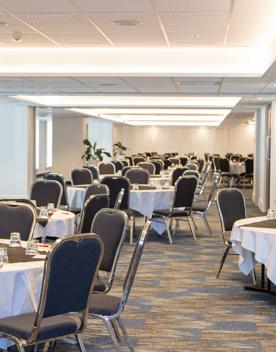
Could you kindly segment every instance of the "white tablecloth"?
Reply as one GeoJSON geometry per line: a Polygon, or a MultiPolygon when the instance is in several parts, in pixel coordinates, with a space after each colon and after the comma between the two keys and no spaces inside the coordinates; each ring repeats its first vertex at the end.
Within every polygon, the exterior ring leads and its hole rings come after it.
{"type": "Polygon", "coordinates": [[[248,275],[257,262],[264,264],[267,269],[267,277],[276,285],[276,229],[268,228],[244,227],[241,225],[267,220],[267,217],[256,217],[254,218],[250,218],[237,221],[234,225],[232,230],[230,239],[234,245],[233,248],[235,252],[239,254],[239,266],[241,271],[246,275],[248,275]]]}
{"type": "Polygon", "coordinates": [[[246,169],[245,171],[245,165],[244,163],[240,163],[236,162],[237,163],[231,162],[230,163],[230,173],[234,174],[239,175],[243,173],[245,173],[246,169]]]}
{"type": "Polygon", "coordinates": [[[170,186],[171,182],[171,177],[150,177],[149,182],[150,185],[153,186],[160,187],[166,185],[166,186],[170,186]]]}
{"type": "Polygon", "coordinates": [[[75,215],[71,212],[59,210],[56,210],[54,214],[48,219],[48,223],[45,227],[37,223],[35,227],[34,234],[33,238],[38,238],[43,236],[56,237],[62,238],[63,237],[69,235],[73,235],[74,233],[74,225],[75,215]]]}

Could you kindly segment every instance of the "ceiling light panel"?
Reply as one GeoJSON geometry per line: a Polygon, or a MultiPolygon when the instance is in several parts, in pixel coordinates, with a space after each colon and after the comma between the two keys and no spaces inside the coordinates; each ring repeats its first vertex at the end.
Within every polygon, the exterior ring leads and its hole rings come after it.
{"type": "Polygon", "coordinates": [[[154,107],[158,108],[163,107],[207,107],[211,107],[232,108],[240,101],[241,97],[182,97],[160,96],[125,96],[127,95],[119,96],[78,96],[34,95],[19,95],[11,97],[19,100],[40,105],[55,107],[141,107],[154,107]]]}
{"type": "Polygon", "coordinates": [[[156,121],[152,122],[140,121],[132,121],[128,123],[129,125],[138,126],[209,126],[216,127],[220,125],[220,122],[204,122],[206,121],[198,122],[172,122],[156,121]]]}

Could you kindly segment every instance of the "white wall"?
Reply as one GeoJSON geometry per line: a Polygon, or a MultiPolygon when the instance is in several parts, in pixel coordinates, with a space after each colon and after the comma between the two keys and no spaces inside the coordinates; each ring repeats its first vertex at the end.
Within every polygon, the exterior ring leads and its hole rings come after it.
{"type": "Polygon", "coordinates": [[[9,105],[0,105],[0,163],[1,167],[0,180],[0,197],[29,197],[30,185],[33,182],[34,176],[34,114],[33,109],[26,106],[22,106],[9,104],[9,105]]]}
{"type": "Polygon", "coordinates": [[[195,152],[202,154],[205,152],[224,154],[228,152],[238,152],[244,154],[253,153],[255,148],[254,145],[254,125],[248,125],[241,123],[233,127],[220,127],[216,128],[212,127],[137,127],[122,125],[118,125],[114,126],[114,142],[120,141],[129,148],[128,154],[146,151],[154,151],[162,153],[167,152],[174,151],[182,153],[189,152],[195,152]]]}
{"type": "Polygon", "coordinates": [[[84,149],[82,141],[86,136],[86,118],[72,116],[72,117],[53,116],[53,164],[52,171],[55,172],[61,173],[66,179],[70,179],[70,173],[72,169],[82,167],[83,163],[81,159],[84,149]]]}
{"type": "Polygon", "coordinates": [[[276,209],[276,181],[275,183],[276,177],[276,101],[275,99],[272,103],[271,110],[271,158],[270,167],[270,207],[274,209],[276,209]]]}

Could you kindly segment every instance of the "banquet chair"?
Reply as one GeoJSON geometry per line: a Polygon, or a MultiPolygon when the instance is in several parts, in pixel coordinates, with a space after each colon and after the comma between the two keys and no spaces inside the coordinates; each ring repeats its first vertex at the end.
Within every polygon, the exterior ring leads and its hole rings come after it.
{"type": "Polygon", "coordinates": [[[231,161],[238,162],[241,160],[239,159],[243,156],[240,154],[233,154],[230,158],[231,161]]]}
{"type": "Polygon", "coordinates": [[[115,167],[115,172],[118,172],[122,170],[125,165],[120,161],[111,161],[111,162],[115,167]]]}
{"type": "Polygon", "coordinates": [[[30,197],[31,200],[35,200],[38,207],[45,206],[49,203],[53,203],[55,206],[55,208],[59,208],[63,190],[61,185],[58,181],[52,180],[39,180],[34,183],[31,188],[31,192],[30,197]]]}
{"type": "Polygon", "coordinates": [[[177,167],[177,168],[173,170],[171,178],[171,185],[174,186],[179,177],[181,177],[186,170],[187,172],[188,168],[186,167],[177,167]]]}
{"type": "Polygon", "coordinates": [[[94,292],[99,292],[106,293],[110,290],[114,280],[117,265],[126,234],[126,229],[128,220],[126,215],[123,211],[105,208],[100,210],[96,215],[93,220],[91,228],[91,232],[95,233],[102,239],[104,246],[104,254],[99,269],[101,272],[97,277],[94,288],[94,292]],[[103,273],[106,276],[103,278],[103,273]]]}
{"type": "Polygon", "coordinates": [[[121,205],[125,190],[123,187],[118,194],[114,207],[114,209],[121,209],[121,205]]]}
{"type": "Polygon", "coordinates": [[[47,180],[54,180],[60,183],[62,187],[62,195],[60,203],[60,206],[68,207],[68,200],[67,196],[66,183],[64,179],[63,175],[56,173],[48,173],[43,177],[47,180]]]}
{"type": "Polygon", "coordinates": [[[134,351],[134,347],[130,344],[128,335],[125,327],[122,321],[121,316],[124,310],[134,282],[139,265],[150,228],[150,221],[147,221],[137,241],[123,285],[123,291],[120,297],[109,294],[92,294],[90,297],[91,302],[89,310],[89,317],[101,319],[105,324],[112,340],[115,345],[119,350],[123,350],[126,344],[130,351],[134,351]]]}
{"type": "Polygon", "coordinates": [[[220,180],[219,185],[221,184],[221,180],[222,182],[226,177],[229,187],[231,187],[234,179],[238,179],[238,175],[235,174],[230,172],[230,163],[229,159],[225,158],[219,158],[220,170],[220,180]],[[230,182],[229,180],[230,178],[230,182]]]}
{"type": "Polygon", "coordinates": [[[135,156],[131,159],[133,160],[133,164],[135,167],[138,163],[142,162],[145,162],[146,160],[147,159],[141,156],[135,156]]]}
{"type": "Polygon", "coordinates": [[[85,202],[81,211],[80,218],[80,222],[79,226],[78,233],[86,233],[91,232],[91,226],[94,218],[99,211],[104,208],[108,208],[109,204],[109,196],[105,194],[99,194],[97,195],[93,195],[88,198],[85,202]]]}
{"type": "Polygon", "coordinates": [[[125,160],[123,160],[119,161],[123,164],[123,167],[129,166],[129,161],[125,160]]]}
{"type": "Polygon", "coordinates": [[[90,170],[90,171],[92,175],[92,180],[97,180],[99,179],[99,175],[98,168],[96,166],[92,165],[85,165],[87,166],[83,166],[83,168],[90,170]]]}
{"type": "Polygon", "coordinates": [[[105,175],[109,174],[112,175],[116,173],[116,169],[114,164],[111,162],[106,162],[108,163],[102,162],[100,162],[98,166],[99,174],[101,175],[105,175]]]}
{"type": "Polygon", "coordinates": [[[75,185],[85,185],[92,184],[93,180],[93,177],[91,172],[90,169],[86,168],[82,168],[80,169],[76,169],[72,170],[71,174],[72,184],[75,185]]]}
{"type": "MultiPolygon", "coordinates": [[[[171,245],[172,243],[172,238],[169,224],[173,220],[187,220],[191,231],[194,238],[196,241],[196,236],[193,227],[191,223],[192,219],[192,206],[194,198],[197,185],[197,178],[193,176],[181,176],[177,181],[175,185],[174,196],[172,207],[170,209],[166,209],[158,210],[154,211],[151,220],[152,221],[162,222],[165,223],[168,238],[171,245]]],[[[176,230],[176,226],[174,232],[174,234],[176,230]]]]}
{"type": "Polygon", "coordinates": [[[211,186],[209,194],[206,200],[198,199],[194,200],[192,207],[192,214],[195,215],[199,215],[201,216],[206,227],[210,235],[212,234],[212,231],[206,217],[210,207],[213,200],[217,185],[219,180],[219,176],[215,174],[214,173],[211,186]]]}
{"type": "Polygon", "coordinates": [[[244,162],[245,166],[245,173],[240,174],[239,176],[239,180],[243,179],[243,188],[245,188],[245,183],[247,179],[251,181],[253,180],[254,164],[254,159],[250,158],[246,158],[244,162]]]}
{"type": "Polygon", "coordinates": [[[194,176],[198,179],[200,178],[200,174],[197,170],[193,170],[189,169],[190,170],[186,170],[183,172],[183,176],[194,176]]]}
{"type": "Polygon", "coordinates": [[[141,162],[136,165],[143,169],[148,171],[150,175],[154,175],[155,173],[155,165],[151,162],[141,162]]]}
{"type": "Polygon", "coordinates": [[[121,174],[123,176],[125,176],[126,172],[131,169],[138,169],[136,168],[140,169],[140,167],[136,166],[126,166],[122,169],[121,174]]]}
{"type": "Polygon", "coordinates": [[[183,167],[184,166],[189,162],[189,157],[187,156],[181,156],[183,157],[179,157],[180,163],[183,167]]]}
{"type": "Polygon", "coordinates": [[[127,177],[132,184],[148,184],[150,175],[148,171],[140,168],[136,168],[134,169],[130,169],[126,172],[125,177],[127,177]]]}
{"type": "Polygon", "coordinates": [[[9,239],[12,232],[19,232],[22,241],[27,241],[32,238],[36,222],[36,211],[35,207],[24,200],[20,201],[12,200],[8,201],[2,200],[0,202],[0,239],[9,239]]]}
{"type": "Polygon", "coordinates": [[[171,168],[171,161],[168,159],[164,159],[164,170],[167,170],[170,166],[171,168]]]}
{"type": "Polygon", "coordinates": [[[198,170],[198,165],[194,163],[190,163],[188,164],[187,164],[184,166],[190,170],[198,170]]]}
{"type": "Polygon", "coordinates": [[[171,165],[179,165],[180,163],[180,159],[179,158],[171,157],[168,159],[170,161],[171,165]]]}
{"type": "Polygon", "coordinates": [[[163,168],[163,164],[162,160],[156,159],[155,160],[151,160],[151,162],[155,167],[155,175],[160,175],[161,171],[163,168]]]}
{"type": "Polygon", "coordinates": [[[74,335],[76,339],[78,347],[81,352],[85,352],[85,348],[80,334],[85,330],[88,312],[88,300],[92,304],[93,300],[89,295],[94,286],[95,277],[102,258],[103,246],[101,239],[96,234],[86,234],[84,235],[76,235],[57,241],[45,259],[44,270],[41,293],[37,312],[24,314],[0,319],[0,336],[15,342],[18,352],[24,352],[28,346],[36,346],[41,343],[48,344],[56,341],[70,335],[74,335]],[[74,318],[70,317],[68,313],[74,313],[74,318]]]}
{"type": "MultiPolygon", "coordinates": [[[[124,192],[119,209],[125,212],[128,217],[129,221],[129,228],[130,232],[129,234],[130,240],[130,244],[132,244],[135,230],[135,221],[134,212],[129,208],[130,186],[130,182],[128,178],[123,176],[107,176],[102,179],[101,184],[106,185],[109,189],[110,199],[110,203],[109,207],[114,209],[119,194],[122,189],[124,189],[124,192]]],[[[145,170],[140,169],[143,171],[145,170]]]]}
{"type": "Polygon", "coordinates": [[[246,218],[246,207],[244,197],[242,193],[239,189],[233,188],[228,189],[222,189],[217,192],[216,202],[218,210],[221,225],[222,233],[222,238],[226,248],[221,260],[218,271],[216,276],[218,279],[229,251],[232,247],[232,242],[226,238],[227,232],[231,232],[234,223],[238,220],[246,218]]]}
{"type": "Polygon", "coordinates": [[[109,189],[106,185],[102,184],[92,184],[87,187],[84,198],[84,203],[90,196],[95,195],[104,194],[109,196],[109,189]]]}
{"type": "Polygon", "coordinates": [[[200,174],[203,170],[204,166],[204,161],[205,160],[201,159],[196,160],[198,161],[198,170],[200,174]]]}

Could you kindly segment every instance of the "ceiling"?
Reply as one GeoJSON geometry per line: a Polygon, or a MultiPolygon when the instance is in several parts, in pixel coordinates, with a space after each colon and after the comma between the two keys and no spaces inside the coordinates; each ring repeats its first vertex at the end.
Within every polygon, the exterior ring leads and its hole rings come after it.
{"type": "MultiPolygon", "coordinates": [[[[276,35],[276,0],[141,0],[137,1],[125,0],[23,0],[0,0],[0,48],[25,48],[29,47],[66,48],[76,47],[89,48],[119,48],[123,47],[174,48],[230,48],[234,47],[243,48],[258,47],[260,53],[272,45],[276,35]],[[139,22],[134,26],[115,25],[113,21],[129,20],[139,22]],[[18,36],[23,38],[18,42],[12,39],[18,36]]],[[[197,96],[242,96],[241,101],[230,116],[231,118],[249,113],[258,106],[268,103],[276,98],[276,62],[261,77],[221,76],[199,77],[196,71],[190,75],[150,77],[126,76],[98,76],[79,75],[59,77],[50,76],[46,77],[21,75],[17,77],[0,77],[0,101],[12,101],[9,96],[19,94],[42,94],[111,95],[115,94],[197,96]]]]}

